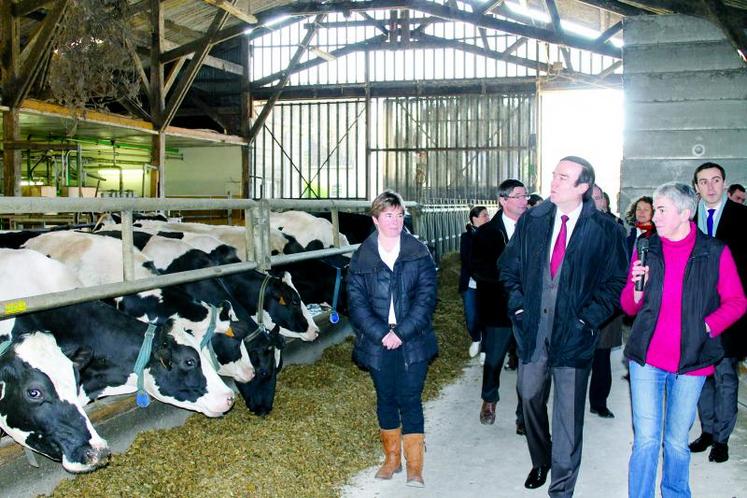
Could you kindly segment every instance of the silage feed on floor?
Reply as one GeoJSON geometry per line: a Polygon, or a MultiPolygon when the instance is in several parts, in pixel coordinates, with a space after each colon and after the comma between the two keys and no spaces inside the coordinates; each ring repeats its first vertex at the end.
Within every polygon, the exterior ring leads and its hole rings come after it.
{"type": "MultiPolygon", "coordinates": [[[[311,365],[285,367],[280,375],[274,409],[265,419],[252,415],[239,399],[227,416],[216,420],[194,414],[182,427],[140,433],[125,454],[115,454],[106,468],[62,482],[52,494],[57,497],[130,497],[151,496],[336,497],[342,484],[360,471],[377,463],[380,458],[374,391],[368,374],[355,367],[351,360],[352,340],[348,339],[340,345],[327,349],[320,360],[311,365]]],[[[459,256],[451,255],[441,261],[439,277],[439,299],[434,319],[441,354],[430,367],[425,392],[425,400],[435,398],[443,386],[451,382],[460,374],[468,359],[462,305],[457,289],[459,256]]]]}

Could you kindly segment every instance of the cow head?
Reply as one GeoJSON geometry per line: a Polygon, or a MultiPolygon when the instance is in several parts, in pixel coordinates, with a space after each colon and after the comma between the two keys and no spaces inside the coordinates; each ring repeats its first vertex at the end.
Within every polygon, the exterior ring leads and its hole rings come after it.
{"type": "Polygon", "coordinates": [[[271,331],[264,330],[253,334],[246,341],[249,355],[256,372],[254,379],[247,383],[240,383],[236,384],[245,401],[246,405],[253,413],[263,416],[269,414],[273,406],[277,375],[282,367],[282,350],[285,344],[285,339],[279,334],[279,327],[275,326],[271,331]]]}
{"type": "Polygon", "coordinates": [[[196,338],[185,331],[176,328],[169,322],[159,330],[154,339],[151,359],[143,373],[145,390],[160,401],[183,408],[200,412],[210,417],[217,417],[222,415],[232,407],[234,400],[234,393],[221,379],[213,367],[206,353],[202,351],[196,338]]]}
{"type": "Polygon", "coordinates": [[[90,351],[78,350],[68,353],[71,358],[63,354],[52,335],[41,332],[30,332],[15,338],[10,347],[0,358],[0,427],[18,443],[58,461],[62,460],[63,466],[67,471],[76,473],[90,471],[107,464],[110,454],[107,442],[98,435],[78,399],[78,368],[84,366],[90,359],[90,351]]]}
{"type": "Polygon", "coordinates": [[[319,329],[312,316],[293,285],[290,273],[284,271],[281,278],[272,278],[268,283],[264,306],[264,323],[271,329],[277,324],[280,328],[280,334],[289,337],[294,337],[306,341],[313,341],[318,335],[319,329]]]}
{"type": "Polygon", "coordinates": [[[250,328],[256,329],[256,323],[252,322],[248,324],[244,321],[236,323],[228,330],[224,333],[217,333],[212,337],[211,344],[216,358],[219,365],[218,374],[224,376],[229,377],[238,382],[249,382],[254,376],[254,371],[244,340],[251,332],[250,328]]]}

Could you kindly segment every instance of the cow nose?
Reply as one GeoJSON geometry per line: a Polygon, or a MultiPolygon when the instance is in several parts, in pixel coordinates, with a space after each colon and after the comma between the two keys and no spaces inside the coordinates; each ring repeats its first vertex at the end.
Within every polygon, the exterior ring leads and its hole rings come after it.
{"type": "Polygon", "coordinates": [[[227,398],[227,403],[228,407],[229,407],[233,406],[235,399],[235,398],[234,394],[230,394],[227,398]]]}
{"type": "Polygon", "coordinates": [[[111,455],[111,452],[108,447],[102,448],[95,448],[91,447],[85,451],[85,460],[87,464],[96,466],[100,466],[104,465],[108,462],[111,455]]]}

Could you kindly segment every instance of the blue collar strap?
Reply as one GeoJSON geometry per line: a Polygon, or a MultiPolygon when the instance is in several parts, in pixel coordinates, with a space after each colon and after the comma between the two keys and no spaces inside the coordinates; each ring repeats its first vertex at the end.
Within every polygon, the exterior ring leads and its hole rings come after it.
{"type": "Polygon", "coordinates": [[[157,326],[153,324],[149,324],[144,337],[134,368],[134,372],[137,376],[137,384],[136,403],[139,407],[144,408],[150,404],[150,397],[144,389],[144,376],[143,371],[151,356],[152,348],[152,344],[157,326]]]}
{"type": "Polygon", "coordinates": [[[272,277],[270,274],[267,274],[264,279],[261,286],[259,294],[259,298],[257,308],[257,318],[258,330],[264,331],[266,329],[263,318],[264,304],[265,294],[267,286],[270,281],[272,277]]]}
{"type": "Polygon", "coordinates": [[[212,343],[212,338],[214,337],[215,333],[218,311],[218,307],[210,305],[211,310],[210,321],[207,332],[200,342],[200,349],[206,349],[213,368],[218,371],[220,367],[212,343]]]}
{"type": "Polygon", "coordinates": [[[4,355],[10,347],[12,343],[12,340],[7,340],[0,343],[0,357],[4,355]]]}
{"type": "Polygon", "coordinates": [[[336,270],[336,276],[334,292],[333,296],[332,309],[329,317],[329,321],[333,324],[339,323],[339,315],[336,309],[340,290],[342,274],[341,273],[341,268],[337,267],[336,270]]]}

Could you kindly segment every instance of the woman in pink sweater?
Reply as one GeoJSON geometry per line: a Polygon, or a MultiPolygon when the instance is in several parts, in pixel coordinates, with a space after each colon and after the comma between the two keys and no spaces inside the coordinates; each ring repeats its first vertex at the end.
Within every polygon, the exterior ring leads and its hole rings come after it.
{"type": "Polygon", "coordinates": [[[730,251],[721,242],[705,235],[690,221],[696,209],[696,195],[688,185],[673,182],[660,186],[654,193],[654,220],[658,234],[651,237],[645,266],[634,256],[629,280],[621,295],[621,306],[628,315],[636,315],[624,353],[629,360],[634,432],[634,443],[629,465],[629,497],[654,498],[656,474],[663,433],[663,466],[661,486],[662,497],[690,497],[688,433],[694,421],[698,399],[706,376],[713,373],[715,364],[723,355],[719,334],[742,316],[747,308],[747,302],[730,251]],[[644,291],[636,291],[634,285],[640,278],[644,278],[644,291]]]}

